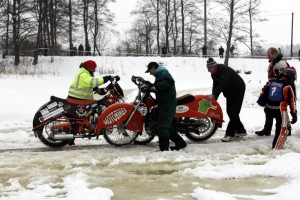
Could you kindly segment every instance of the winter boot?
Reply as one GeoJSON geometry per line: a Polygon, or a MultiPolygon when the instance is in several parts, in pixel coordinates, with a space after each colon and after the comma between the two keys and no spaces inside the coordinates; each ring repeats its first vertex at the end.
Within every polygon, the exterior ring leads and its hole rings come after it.
{"type": "Polygon", "coordinates": [[[177,151],[186,147],[187,145],[186,143],[180,135],[179,135],[176,131],[172,133],[170,137],[170,140],[175,143],[175,146],[171,146],[170,148],[172,151],[177,150],[177,151]]]}
{"type": "Polygon", "coordinates": [[[269,131],[267,131],[263,129],[264,130],[258,131],[256,131],[255,134],[259,136],[270,136],[271,134],[271,132],[269,131]]]}
{"type": "Polygon", "coordinates": [[[159,136],[159,145],[160,151],[168,151],[169,149],[169,139],[170,138],[166,137],[159,136]]]}

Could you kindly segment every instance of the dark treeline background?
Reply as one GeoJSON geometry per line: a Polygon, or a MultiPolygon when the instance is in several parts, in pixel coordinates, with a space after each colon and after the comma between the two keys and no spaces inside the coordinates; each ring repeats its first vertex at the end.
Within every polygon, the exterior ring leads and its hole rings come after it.
{"type": "Polygon", "coordinates": [[[21,56],[26,56],[30,55],[34,57],[33,64],[38,64],[38,54],[51,55],[102,55],[106,54],[113,55],[155,55],[160,54],[163,47],[167,49],[168,55],[181,56],[199,55],[205,45],[208,55],[216,51],[223,43],[225,48],[224,59],[226,65],[230,56],[229,49],[233,44],[243,44],[248,50],[250,56],[264,55],[265,52],[260,45],[261,41],[254,28],[255,23],[266,20],[260,17],[260,8],[261,0],[139,0],[136,6],[131,13],[136,19],[128,28],[125,38],[112,43],[113,38],[120,38],[114,27],[114,16],[108,6],[117,0],[0,0],[0,34],[2,39],[0,44],[3,51],[3,56],[10,55],[15,56],[15,66],[19,65],[21,56]],[[81,43],[83,50],[79,51],[78,47],[81,43]]]}

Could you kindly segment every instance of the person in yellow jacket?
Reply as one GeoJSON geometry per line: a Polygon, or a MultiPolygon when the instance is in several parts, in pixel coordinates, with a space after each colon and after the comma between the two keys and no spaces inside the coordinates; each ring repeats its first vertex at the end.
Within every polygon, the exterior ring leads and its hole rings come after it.
{"type": "Polygon", "coordinates": [[[111,79],[112,79],[112,76],[110,75],[105,76],[96,78],[94,77],[94,73],[97,66],[96,62],[92,60],[88,60],[80,64],[80,69],[78,73],[76,75],[69,89],[68,96],[68,98],[78,99],[91,100],[93,99],[93,89],[105,83],[111,79]]]}

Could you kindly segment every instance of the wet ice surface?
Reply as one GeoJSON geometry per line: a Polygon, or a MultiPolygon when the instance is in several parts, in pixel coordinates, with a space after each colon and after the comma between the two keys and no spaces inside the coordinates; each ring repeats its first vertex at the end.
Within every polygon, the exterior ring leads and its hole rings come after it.
{"type": "MultiPolygon", "coordinates": [[[[0,102],[1,111],[0,118],[0,200],[10,200],[31,199],[29,200],[53,199],[80,200],[84,199],[117,200],[131,199],[146,200],[171,200],[175,199],[219,200],[244,199],[265,200],[298,200],[300,195],[299,187],[300,183],[300,129],[299,122],[293,126],[292,136],[288,137],[283,150],[279,151],[270,150],[274,132],[274,128],[271,137],[257,137],[253,132],[262,128],[264,119],[264,111],[255,103],[266,77],[267,60],[231,59],[229,65],[236,69],[250,69],[254,72],[250,75],[241,74],[247,85],[243,106],[240,117],[249,135],[239,141],[227,143],[220,142],[229,119],[226,114],[226,101],[221,95],[218,100],[223,110],[225,122],[212,138],[202,143],[194,143],[184,137],[188,144],[186,149],[176,152],[159,152],[157,138],[149,144],[141,146],[133,145],[122,147],[116,147],[109,145],[101,135],[98,140],[76,139],[75,146],[69,146],[59,149],[53,149],[45,146],[35,137],[32,131],[32,118],[36,110],[52,96],[65,97],[70,83],[78,69],[78,64],[86,58],[77,58],[60,58],[59,62],[50,65],[44,59],[39,60],[45,68],[56,67],[62,76],[22,77],[5,77],[0,80],[0,94],[7,94],[0,102]]],[[[169,58],[163,61],[175,78],[178,96],[188,93],[197,94],[209,94],[211,90],[211,79],[205,66],[206,59],[196,58],[169,58]]],[[[130,102],[136,94],[135,87],[130,81],[132,74],[146,76],[144,66],[150,61],[158,58],[114,58],[96,57],[95,60],[99,63],[99,67],[112,67],[121,77],[120,85],[125,89],[126,101],[130,102]]],[[[288,61],[294,66],[298,65],[298,61],[288,61]]],[[[152,76],[145,78],[151,80],[152,76]]]]}
{"type": "MultiPolygon", "coordinates": [[[[220,130],[208,141],[197,144],[184,139],[189,143],[186,149],[176,152],[159,152],[156,139],[149,144],[141,146],[133,145],[122,147],[115,147],[105,143],[103,136],[96,140],[89,140],[76,139],[76,146],[69,146],[59,149],[52,149],[39,144],[37,139],[32,134],[29,127],[24,127],[16,130],[8,128],[2,128],[1,133],[12,134],[18,134],[20,138],[26,138],[25,135],[30,136],[27,142],[16,142],[15,147],[8,149],[1,148],[0,159],[0,199],[21,199],[30,197],[30,199],[82,199],[88,197],[88,199],[146,199],[206,199],[212,197],[211,199],[264,199],[261,197],[268,197],[273,200],[272,195],[280,194],[284,191],[282,187],[293,187],[295,181],[299,181],[300,166],[299,145],[300,139],[298,135],[294,135],[288,138],[284,151],[274,151],[269,148],[273,137],[258,137],[252,134],[237,142],[229,143],[221,143],[220,140],[225,131],[220,130]]],[[[2,143],[4,134],[0,134],[2,143]]]]}

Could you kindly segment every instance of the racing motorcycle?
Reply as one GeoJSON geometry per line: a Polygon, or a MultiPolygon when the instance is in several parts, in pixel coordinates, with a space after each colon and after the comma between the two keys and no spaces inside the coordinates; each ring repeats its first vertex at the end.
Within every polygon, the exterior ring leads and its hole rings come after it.
{"type": "Polygon", "coordinates": [[[76,138],[86,138],[90,139],[94,137],[98,138],[102,134],[107,142],[114,145],[119,146],[130,144],[137,136],[138,132],[134,131],[130,131],[133,129],[129,123],[132,120],[128,120],[126,128],[118,119],[124,116],[126,112],[125,108],[123,109],[116,109],[108,115],[102,115],[102,112],[111,105],[117,102],[123,102],[124,92],[118,83],[120,76],[116,76],[111,79],[109,84],[105,88],[101,88],[94,93],[105,96],[99,100],[80,100],[68,98],[64,99],[53,96],[51,96],[50,101],[41,106],[36,113],[33,120],[33,130],[35,137],[39,138],[41,142],[50,147],[61,147],[73,143],[76,138]],[[114,124],[110,124],[113,121],[119,122],[114,124]]]}
{"type": "MultiPolygon", "coordinates": [[[[146,144],[153,140],[158,131],[156,128],[157,121],[156,117],[157,109],[157,104],[155,99],[149,92],[150,85],[146,83],[141,83],[136,75],[131,77],[132,82],[138,86],[138,94],[132,103],[116,103],[108,107],[102,114],[105,119],[108,116],[118,113],[117,116],[119,116],[118,120],[111,120],[107,122],[110,126],[121,125],[125,130],[129,129],[138,133],[136,138],[134,140],[135,144],[146,144]],[[124,113],[122,117],[120,113],[124,113]]],[[[181,97],[177,98],[177,103],[176,112],[174,118],[174,124],[176,131],[182,134],[185,134],[188,139],[197,142],[207,140],[216,132],[217,128],[222,126],[223,120],[223,113],[220,106],[216,100],[209,100],[206,95],[194,95],[188,94],[181,97]]]]}

